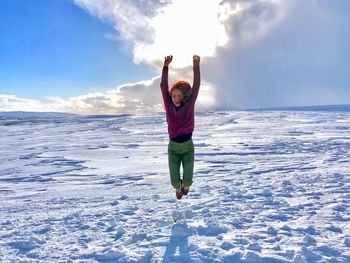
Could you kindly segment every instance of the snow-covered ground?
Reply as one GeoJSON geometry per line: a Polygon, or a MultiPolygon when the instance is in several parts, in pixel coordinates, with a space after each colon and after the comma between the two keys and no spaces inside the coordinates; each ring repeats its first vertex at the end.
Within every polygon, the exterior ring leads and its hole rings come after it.
{"type": "Polygon", "coordinates": [[[167,130],[164,113],[137,116],[43,116],[39,115],[20,118],[9,116],[0,118],[0,262],[350,262],[350,112],[274,111],[197,112],[193,139],[195,146],[195,168],[194,183],[188,196],[178,201],[169,181],[167,158],[167,130]],[[173,217],[180,218],[174,223],[173,217]]]}

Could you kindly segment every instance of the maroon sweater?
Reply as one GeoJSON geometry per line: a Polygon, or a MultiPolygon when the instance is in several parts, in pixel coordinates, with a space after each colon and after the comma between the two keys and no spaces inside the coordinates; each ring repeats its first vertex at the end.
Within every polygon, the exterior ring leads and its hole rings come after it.
{"type": "Polygon", "coordinates": [[[162,76],[160,86],[162,93],[166,114],[166,118],[168,125],[168,133],[170,139],[174,138],[180,135],[189,134],[193,132],[195,123],[194,114],[195,103],[198,95],[200,84],[200,72],[199,65],[193,65],[194,76],[192,88],[190,92],[188,100],[180,107],[176,108],[168,91],[168,67],[164,66],[162,70],[162,76]]]}

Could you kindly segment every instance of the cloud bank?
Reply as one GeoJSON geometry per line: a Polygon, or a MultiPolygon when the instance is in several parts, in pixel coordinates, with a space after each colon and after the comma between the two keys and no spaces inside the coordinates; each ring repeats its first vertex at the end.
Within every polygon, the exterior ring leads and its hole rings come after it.
{"type": "MultiPolygon", "coordinates": [[[[197,110],[218,109],[250,108],[326,104],[350,103],[349,76],[347,70],[350,66],[350,36],[350,19],[345,11],[349,6],[346,1],[336,0],[312,0],[308,1],[296,0],[213,0],[209,1],[193,0],[99,0],[74,0],[74,3],[85,10],[90,14],[110,23],[115,29],[118,40],[132,52],[135,63],[143,63],[161,70],[163,57],[169,54],[175,55],[171,67],[170,82],[176,79],[192,80],[191,58],[194,53],[202,56],[202,85],[198,99],[197,110]]],[[[0,110],[17,110],[32,109],[66,111],[89,114],[111,114],[162,111],[162,103],[159,87],[159,75],[150,80],[122,85],[106,92],[91,93],[66,99],[48,97],[46,101],[29,100],[9,95],[0,95],[0,110]]]]}
{"type": "MultiPolygon", "coordinates": [[[[161,97],[159,85],[160,81],[160,77],[156,77],[151,80],[128,84],[120,86],[115,89],[105,92],[96,92],[70,98],[66,100],[56,97],[47,96],[45,101],[34,100],[32,99],[20,98],[14,95],[8,95],[0,94],[0,110],[5,111],[36,111],[43,112],[47,111],[54,112],[68,112],[82,114],[122,114],[126,113],[133,114],[138,114],[163,111],[163,103],[159,97],[161,97]]],[[[198,110],[203,111],[210,109],[214,104],[212,90],[209,86],[204,83],[201,87],[201,91],[204,95],[202,100],[198,101],[196,106],[198,110]]]]}

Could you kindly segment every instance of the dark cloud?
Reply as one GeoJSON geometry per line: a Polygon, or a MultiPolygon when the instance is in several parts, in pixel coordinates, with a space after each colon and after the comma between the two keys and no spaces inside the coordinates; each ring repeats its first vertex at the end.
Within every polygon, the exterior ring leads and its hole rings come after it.
{"type": "MultiPolygon", "coordinates": [[[[247,36],[259,31],[259,24],[255,25],[257,28],[250,32],[251,24],[266,21],[269,13],[271,21],[276,14],[276,6],[267,4],[252,6],[244,11],[248,14],[233,16],[228,22],[230,41],[227,46],[219,48],[215,57],[207,59],[207,63],[203,67],[203,76],[217,85],[217,107],[225,109],[238,107],[245,108],[270,106],[350,103],[349,74],[350,62],[350,19],[337,18],[334,14],[335,10],[324,4],[320,6],[318,1],[295,1],[293,5],[288,7],[286,16],[282,18],[268,30],[255,39],[247,36]]],[[[339,9],[340,2],[338,0],[336,9],[339,9]]],[[[329,0],[326,5],[331,5],[329,0]]]]}

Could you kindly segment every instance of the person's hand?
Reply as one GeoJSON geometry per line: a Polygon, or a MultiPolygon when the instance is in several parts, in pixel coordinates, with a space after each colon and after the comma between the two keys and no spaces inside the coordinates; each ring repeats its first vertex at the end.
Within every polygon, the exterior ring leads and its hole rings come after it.
{"type": "Polygon", "coordinates": [[[164,59],[164,66],[169,66],[169,65],[172,61],[173,57],[171,54],[170,56],[166,56],[164,59]]]}
{"type": "Polygon", "coordinates": [[[200,57],[198,55],[194,55],[193,58],[193,64],[195,65],[199,65],[200,61],[200,57]]]}

